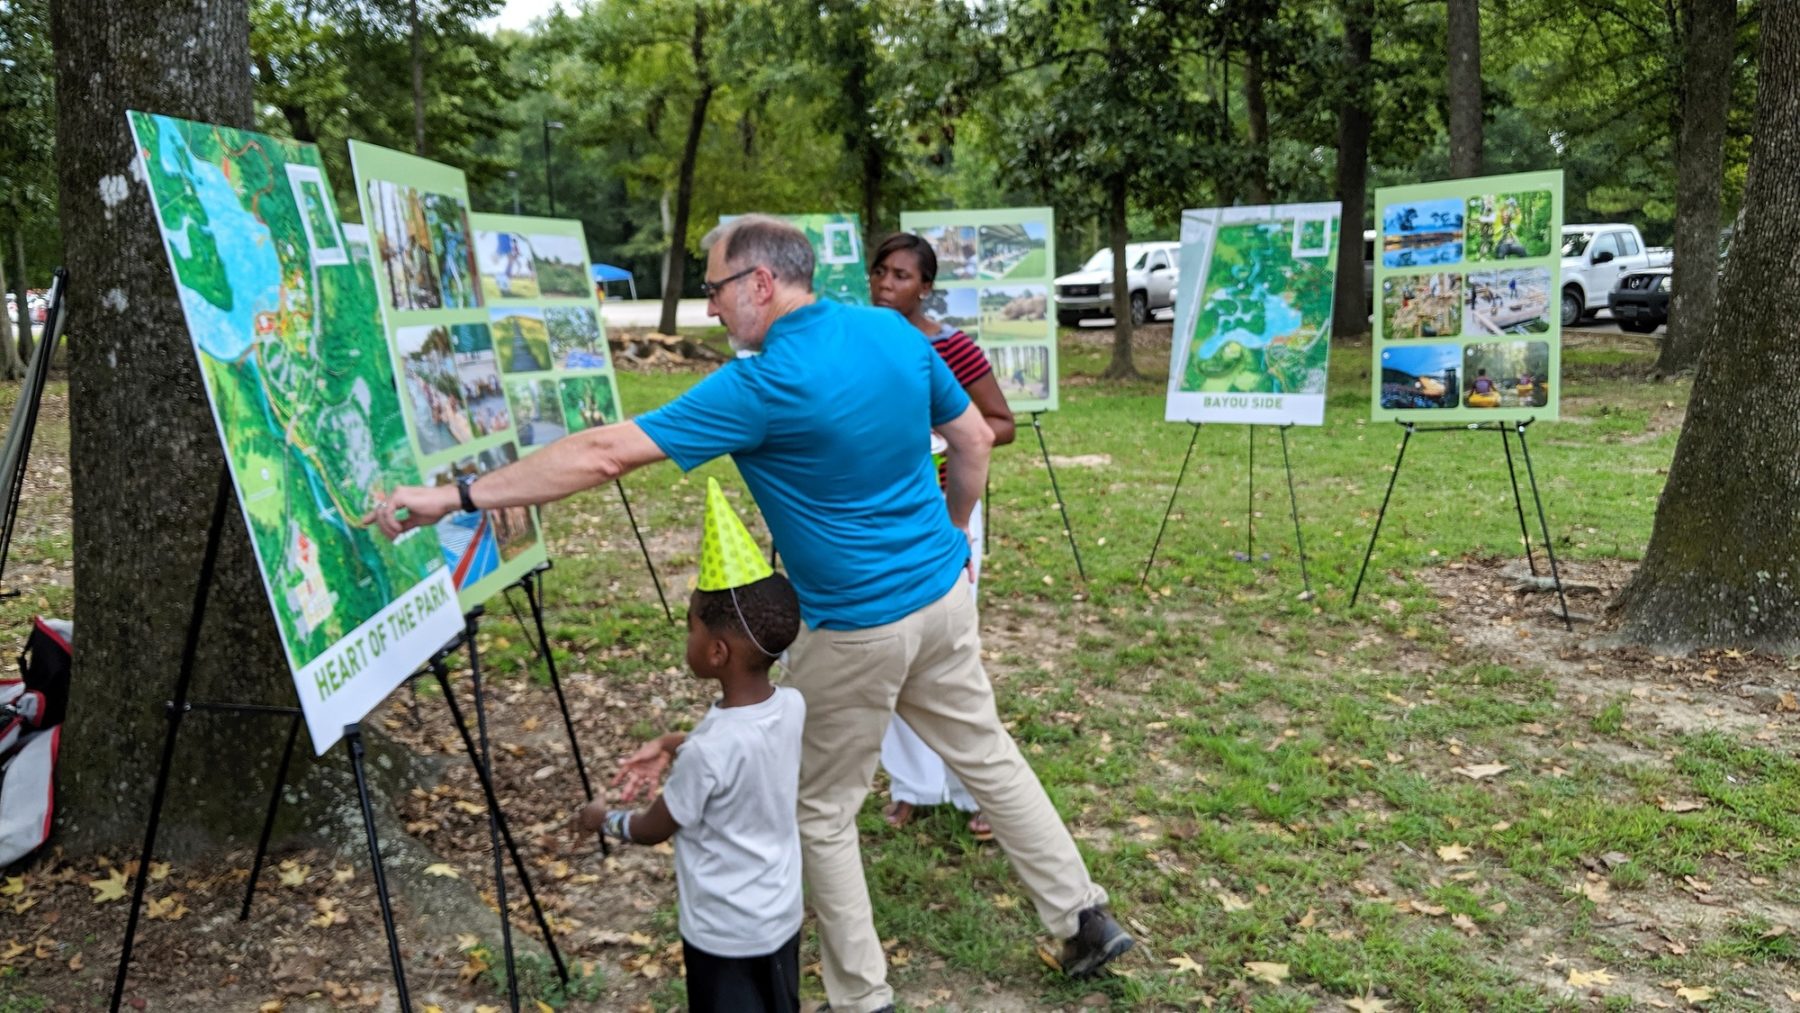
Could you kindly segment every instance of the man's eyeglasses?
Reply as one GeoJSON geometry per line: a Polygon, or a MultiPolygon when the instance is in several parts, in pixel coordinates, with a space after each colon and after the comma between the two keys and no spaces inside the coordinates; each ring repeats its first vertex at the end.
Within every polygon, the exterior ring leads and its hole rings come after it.
{"type": "Polygon", "coordinates": [[[700,286],[702,294],[709,299],[719,294],[729,283],[754,273],[756,267],[752,266],[727,277],[716,282],[710,281],[703,281],[700,286]]]}

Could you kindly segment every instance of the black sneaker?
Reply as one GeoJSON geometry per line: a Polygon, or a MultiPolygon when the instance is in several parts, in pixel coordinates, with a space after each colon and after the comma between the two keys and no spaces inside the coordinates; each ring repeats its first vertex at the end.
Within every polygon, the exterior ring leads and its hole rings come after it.
{"type": "MultiPolygon", "coordinates": [[[[896,1013],[896,1008],[892,1003],[873,1011],[873,1013],[896,1013]]],[[[814,1009],[814,1013],[831,1013],[831,1007],[828,1002],[814,1009]]]]}
{"type": "Polygon", "coordinates": [[[1098,972],[1108,963],[1132,948],[1136,941],[1124,931],[1104,908],[1095,905],[1078,913],[1078,933],[1064,941],[1060,962],[1066,976],[1078,979],[1090,977],[1098,972]]]}

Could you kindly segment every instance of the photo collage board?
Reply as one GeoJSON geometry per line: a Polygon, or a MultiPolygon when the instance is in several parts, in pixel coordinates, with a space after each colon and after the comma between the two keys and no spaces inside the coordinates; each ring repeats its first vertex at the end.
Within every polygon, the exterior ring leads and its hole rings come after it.
{"type": "Polygon", "coordinates": [[[420,483],[421,471],[409,437],[372,273],[339,219],[317,146],[227,127],[130,111],[127,116],[236,494],[316,754],[322,754],[424,661],[462,631],[462,611],[435,532],[423,529],[391,542],[363,519],[396,486],[420,483]]]}
{"type": "Polygon", "coordinates": [[[1562,172],[1547,171],[1378,189],[1374,262],[1373,419],[1462,423],[1495,420],[1556,419],[1560,407],[1560,258],[1563,205],[1562,172]]]}
{"type": "Polygon", "coordinates": [[[620,399],[592,277],[584,230],[580,221],[479,213],[471,215],[481,284],[505,394],[522,454],[528,454],[568,433],[621,421],[620,399]]]}
{"type": "MultiPolygon", "coordinates": [[[[813,290],[818,297],[847,305],[868,306],[872,304],[859,215],[835,213],[770,214],[794,226],[806,235],[815,255],[813,290]]],[[[742,215],[721,215],[720,224],[726,224],[742,215]]]]}
{"type": "Polygon", "coordinates": [[[1055,235],[1053,212],[1049,207],[942,211],[903,211],[901,230],[918,234],[932,245],[939,270],[925,309],[933,317],[962,330],[985,351],[1009,407],[1016,412],[1056,411],[1059,397],[1056,316],[1054,303],[1055,235]]]}
{"type": "Polygon", "coordinates": [[[1181,268],[1165,418],[1170,422],[1323,425],[1340,211],[1338,202],[1184,210],[1181,228],[1181,268]]]}
{"type": "MultiPolygon", "coordinates": [[[[520,454],[518,431],[501,377],[502,349],[497,347],[470,217],[467,184],[462,170],[352,139],[350,153],[361,210],[368,235],[380,305],[424,484],[451,485],[460,475],[485,473],[516,461],[520,454]]],[[[484,601],[548,559],[535,509],[523,507],[446,515],[435,528],[465,610],[484,601]]]]}

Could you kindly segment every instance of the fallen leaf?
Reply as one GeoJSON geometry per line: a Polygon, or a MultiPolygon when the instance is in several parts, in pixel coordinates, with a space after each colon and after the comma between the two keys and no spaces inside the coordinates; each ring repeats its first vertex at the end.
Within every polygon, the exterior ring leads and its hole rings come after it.
{"type": "Polygon", "coordinates": [[[646,934],[639,932],[632,932],[627,936],[627,940],[631,945],[641,947],[647,947],[653,944],[651,937],[646,934]]]}
{"type": "Polygon", "coordinates": [[[1176,972],[1190,972],[1198,976],[1203,975],[1203,965],[1184,954],[1167,960],[1168,964],[1174,968],[1176,972]]]}
{"type": "Polygon", "coordinates": [[[180,894],[150,900],[145,913],[145,917],[150,920],[178,921],[189,911],[181,902],[180,894]]]}
{"type": "Polygon", "coordinates": [[[1438,847],[1436,852],[1440,860],[1449,863],[1465,862],[1471,854],[1469,847],[1459,844],[1452,844],[1438,847]]]}
{"type": "Polygon", "coordinates": [[[156,882],[160,882],[166,879],[170,874],[171,870],[171,866],[169,862],[152,862],[150,868],[150,879],[156,882]]]}
{"type": "Polygon", "coordinates": [[[5,878],[4,883],[0,885],[0,896],[14,896],[23,892],[25,885],[24,876],[5,878]]]}
{"type": "Polygon", "coordinates": [[[542,1000],[534,1000],[535,1005],[538,1013],[556,1013],[555,1008],[550,1005],[546,1002],[542,1000]]]}
{"type": "Polygon", "coordinates": [[[996,894],[990,897],[990,903],[998,910],[1011,910],[1017,907],[1017,900],[1012,896],[1008,894],[996,894]]]}
{"type": "Polygon", "coordinates": [[[1689,1004],[1696,1005],[1711,1000],[1715,995],[1714,989],[1706,987],[1697,986],[1678,988],[1675,993],[1679,998],[1685,999],[1689,1004]]]}
{"type": "Polygon", "coordinates": [[[1791,1001],[1796,1003],[1800,1003],[1800,990],[1788,989],[1784,989],[1786,997],[1791,1001]]]}
{"type": "Polygon", "coordinates": [[[36,906],[38,902],[38,898],[34,897],[22,897],[13,903],[12,908],[15,914],[22,914],[36,906]]]}
{"type": "Polygon", "coordinates": [[[1252,905],[1231,892],[1222,892],[1214,895],[1226,912],[1233,912],[1249,910],[1252,905]]]}
{"type": "Polygon", "coordinates": [[[472,981],[490,966],[480,950],[469,953],[466,963],[459,970],[459,978],[466,982],[472,981]]]}
{"type": "Polygon", "coordinates": [[[1479,929],[1473,919],[1464,914],[1456,914],[1450,918],[1452,925],[1470,935],[1479,934],[1479,929]]]}
{"type": "Polygon", "coordinates": [[[355,872],[353,867],[346,866],[341,868],[334,869],[332,876],[333,882],[337,884],[343,884],[348,882],[355,877],[355,872]]]}
{"type": "Polygon", "coordinates": [[[497,1006],[489,1005],[478,1005],[475,1009],[475,1013],[502,1013],[502,1008],[497,1006]]]}
{"type": "Polygon", "coordinates": [[[1614,977],[1604,969],[1599,969],[1589,972],[1584,972],[1572,966],[1568,973],[1567,984],[1579,988],[1608,985],[1614,981],[1614,977]]]}
{"type": "Polygon", "coordinates": [[[290,862],[283,862],[279,870],[279,885],[290,888],[297,888],[303,885],[311,867],[290,862]]]}
{"type": "Polygon", "coordinates": [[[1384,1000],[1366,997],[1360,997],[1353,999],[1345,1000],[1345,1007],[1357,1013],[1385,1013],[1388,1009],[1388,1003],[1384,1000]]]}
{"type": "Polygon", "coordinates": [[[37,959],[47,959],[54,955],[57,945],[55,941],[47,938],[40,938],[35,942],[34,955],[37,959]]]}
{"type": "Polygon", "coordinates": [[[1475,780],[1490,778],[1511,769],[1509,765],[1501,763],[1489,763],[1487,764],[1470,765],[1453,768],[1453,771],[1475,780]]]}
{"type": "Polygon", "coordinates": [[[444,1013],[442,1007],[434,1003],[425,1003],[422,1008],[422,1013],[444,1013]]]}
{"type": "Polygon", "coordinates": [[[257,1013],[283,1013],[284,1002],[281,998],[269,1000],[264,1002],[257,1007],[257,1013]]]}
{"type": "Polygon", "coordinates": [[[1245,971],[1254,979],[1262,981],[1272,985],[1281,985],[1289,975],[1289,968],[1288,964],[1260,961],[1250,961],[1243,964],[1245,971]]]}
{"type": "Polygon", "coordinates": [[[460,873],[453,867],[446,863],[433,863],[425,867],[424,873],[433,876],[455,879],[460,879],[460,873]]]}
{"type": "Polygon", "coordinates": [[[1703,810],[1707,807],[1704,802],[1693,800],[1679,800],[1671,801],[1665,800],[1660,803],[1659,807],[1662,811],[1670,813],[1683,813],[1703,810]]]}
{"type": "Polygon", "coordinates": [[[124,899],[126,892],[127,878],[122,869],[114,868],[107,878],[91,880],[87,883],[95,892],[92,902],[97,904],[124,899]]]}
{"type": "Polygon", "coordinates": [[[1594,880],[1592,881],[1583,881],[1572,888],[1571,892],[1584,897],[1596,904],[1604,903],[1608,898],[1610,890],[1609,884],[1603,880],[1594,880]]]}
{"type": "Polygon", "coordinates": [[[1309,907],[1301,919],[1296,923],[1296,927],[1302,929],[1308,929],[1313,928],[1316,924],[1316,909],[1309,907]]]}
{"type": "Polygon", "coordinates": [[[0,961],[10,961],[27,952],[28,948],[20,944],[15,940],[8,940],[8,944],[4,949],[0,949],[0,961]]]}
{"type": "Polygon", "coordinates": [[[453,803],[454,808],[469,814],[481,814],[486,812],[485,806],[477,803],[465,800],[458,800],[453,803]]]}
{"type": "Polygon", "coordinates": [[[67,963],[68,969],[72,972],[77,972],[83,969],[84,963],[83,954],[77,953],[67,963]]]}
{"type": "Polygon", "coordinates": [[[458,952],[465,952],[471,950],[480,945],[480,941],[478,936],[472,933],[463,933],[457,935],[458,952]]]}

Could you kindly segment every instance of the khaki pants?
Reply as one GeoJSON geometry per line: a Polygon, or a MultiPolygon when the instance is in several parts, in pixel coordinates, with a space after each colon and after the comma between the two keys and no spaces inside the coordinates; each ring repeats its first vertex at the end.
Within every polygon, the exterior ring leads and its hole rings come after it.
{"type": "Polygon", "coordinates": [[[965,575],[943,598],[891,624],[857,631],[803,629],[790,651],[785,682],[802,692],[807,704],[798,804],[805,878],[818,922],[825,984],[832,1008],[839,1013],[864,1013],[892,1002],[884,955],[873,923],[855,819],[871,787],[883,732],[896,711],[954,772],[981,807],[1048,932],[1061,939],[1075,934],[1079,911],[1107,901],[1105,891],[1092,882],[1071,837],[1038,780],[998,718],[992,688],[982,667],[974,601],[965,575]]]}

